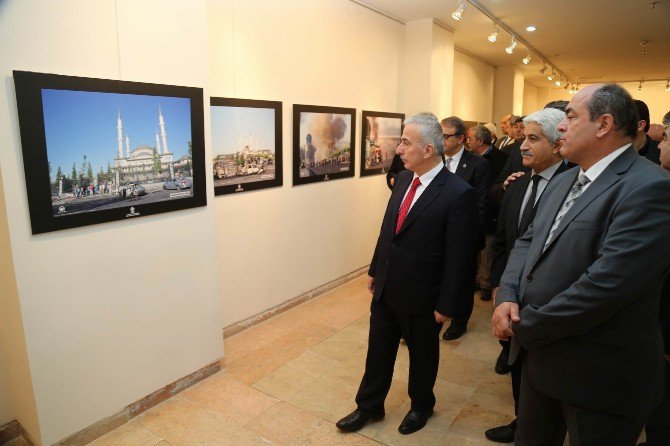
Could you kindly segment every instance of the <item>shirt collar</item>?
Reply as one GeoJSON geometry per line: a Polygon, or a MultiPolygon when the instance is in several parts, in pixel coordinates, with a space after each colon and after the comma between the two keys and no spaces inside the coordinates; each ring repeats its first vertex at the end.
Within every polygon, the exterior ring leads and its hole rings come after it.
{"type": "Polygon", "coordinates": [[[544,179],[548,181],[551,180],[551,179],[560,166],[563,161],[562,159],[551,166],[542,171],[538,173],[539,172],[532,171],[532,175],[538,174],[539,175],[544,179]]]}
{"type": "MultiPolygon", "coordinates": [[[[433,168],[427,172],[422,175],[418,177],[420,180],[422,186],[427,187],[430,183],[445,166],[440,162],[433,168]]],[[[417,178],[417,173],[414,173],[414,178],[417,178]]]]}
{"type": "Polygon", "coordinates": [[[464,151],[464,145],[462,145],[460,150],[453,156],[451,158],[454,162],[455,164],[453,165],[458,166],[458,162],[459,163],[464,151]]]}
{"type": "Polygon", "coordinates": [[[580,174],[585,174],[588,179],[592,182],[596,180],[596,179],[609,165],[615,159],[631,146],[631,142],[614,151],[597,162],[586,171],[580,168],[580,174]]]}

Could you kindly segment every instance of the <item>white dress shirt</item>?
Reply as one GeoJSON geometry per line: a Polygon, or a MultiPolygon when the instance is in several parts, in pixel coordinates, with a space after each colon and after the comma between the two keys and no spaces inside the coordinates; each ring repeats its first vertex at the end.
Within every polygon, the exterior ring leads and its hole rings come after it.
{"type": "Polygon", "coordinates": [[[586,171],[580,168],[580,174],[585,174],[590,181],[582,187],[582,194],[609,165],[612,162],[627,149],[631,145],[630,143],[621,147],[608,155],[597,162],[586,171]]]}
{"type": "MultiPolygon", "coordinates": [[[[440,162],[435,167],[424,174],[418,177],[421,183],[418,187],[416,191],[412,202],[408,211],[409,212],[420,196],[432,181],[435,177],[445,166],[440,162]]],[[[401,202],[401,206],[410,189],[411,189],[411,184],[418,175],[414,173],[413,179],[406,191],[401,202]]]]}
{"type": "MultiPolygon", "coordinates": [[[[530,172],[531,177],[536,174],[540,176],[540,180],[539,182],[534,205],[538,202],[544,190],[555,173],[564,161],[560,159],[560,161],[547,168],[541,172],[538,173],[533,170],[530,172]]],[[[533,181],[529,181],[522,203],[519,215],[518,221],[520,222],[526,205],[530,197],[532,190],[533,181]]]]}

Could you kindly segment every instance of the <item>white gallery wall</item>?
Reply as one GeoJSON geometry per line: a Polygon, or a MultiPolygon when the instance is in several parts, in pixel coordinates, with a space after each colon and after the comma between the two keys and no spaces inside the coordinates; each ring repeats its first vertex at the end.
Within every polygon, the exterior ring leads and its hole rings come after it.
{"type": "MultiPolygon", "coordinates": [[[[6,0],[0,4],[0,71],[4,80],[0,92],[0,169],[5,212],[0,205],[1,261],[14,266],[0,290],[9,290],[0,303],[11,309],[0,321],[10,321],[10,328],[0,327],[0,346],[0,424],[17,418],[38,442],[48,445],[115,413],[127,405],[223,356],[221,328],[258,314],[369,264],[389,192],[383,175],[360,178],[361,110],[400,112],[428,110],[446,116],[456,103],[451,90],[470,100],[468,113],[481,120],[491,119],[494,68],[454,51],[452,33],[428,21],[415,24],[418,31],[408,40],[408,27],[348,0],[141,0],[6,0]],[[208,96],[283,101],[283,187],[216,197],[208,174],[208,207],[31,236],[12,73],[15,69],[81,76],[204,87],[206,159],[212,159],[208,96]],[[356,177],[292,187],[292,108],[293,103],[356,108],[356,177]],[[408,82],[408,73],[423,69],[427,83],[408,82]],[[478,82],[457,83],[458,76],[474,72],[478,82]],[[417,46],[410,44],[424,32],[426,36],[417,46]],[[425,61],[408,68],[407,59],[425,61]]],[[[510,91],[517,80],[513,72],[508,77],[510,91]]]]}
{"type": "Polygon", "coordinates": [[[216,240],[221,261],[221,282],[224,326],[248,318],[364,266],[369,263],[389,194],[384,175],[359,178],[362,110],[393,112],[403,112],[398,105],[404,45],[404,26],[347,0],[288,0],[277,2],[258,0],[210,0],[208,13],[210,90],[212,96],[283,101],[283,187],[218,197],[211,202],[217,216],[216,240]],[[356,177],[292,187],[292,103],[357,108],[355,145],[356,177]]]}
{"type": "MultiPolygon", "coordinates": [[[[50,444],[121,410],[128,404],[222,357],[219,254],[216,243],[216,212],[213,206],[39,235],[31,236],[12,73],[14,69],[92,77],[181,85],[208,88],[206,1],[62,0],[57,1],[9,0],[0,3],[0,72],[3,82],[0,91],[0,134],[3,140],[0,155],[7,217],[19,303],[25,334],[25,347],[34,393],[34,405],[40,432],[35,432],[35,421],[15,406],[13,413],[40,444],[50,444]]],[[[111,122],[111,146],[115,145],[115,122],[111,122]]],[[[27,397],[11,395],[10,402],[27,397]]]]}
{"type": "Polygon", "coordinates": [[[468,121],[491,122],[493,111],[493,95],[495,72],[495,68],[491,65],[475,58],[456,49],[454,59],[454,87],[452,99],[453,105],[452,114],[468,121]]]}

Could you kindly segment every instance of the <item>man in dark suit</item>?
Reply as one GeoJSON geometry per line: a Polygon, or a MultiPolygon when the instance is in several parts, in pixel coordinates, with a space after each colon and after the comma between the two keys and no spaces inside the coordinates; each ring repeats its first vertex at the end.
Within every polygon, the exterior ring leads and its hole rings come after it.
{"type": "MultiPolygon", "coordinates": [[[[485,236],[485,246],[481,251],[479,257],[479,263],[477,275],[477,281],[481,290],[480,296],[482,300],[486,301],[491,300],[491,289],[489,276],[491,261],[491,246],[492,236],[495,231],[497,224],[497,219],[503,196],[497,197],[492,196],[490,190],[486,218],[483,225],[485,236]]],[[[487,160],[490,166],[491,182],[498,176],[507,159],[507,155],[501,151],[494,148],[491,144],[491,133],[485,126],[475,126],[469,129],[466,143],[469,150],[487,160]]]]}
{"type": "Polygon", "coordinates": [[[350,432],[360,429],[367,421],[384,418],[384,401],[390,388],[400,337],[404,336],[409,351],[410,367],[408,390],[412,407],[398,428],[400,434],[410,434],[422,428],[432,414],[435,401],[433,390],[439,362],[439,333],[444,322],[456,312],[464,291],[472,286],[471,277],[477,249],[477,195],[475,190],[460,178],[448,171],[442,162],[444,140],[439,122],[434,115],[422,114],[406,119],[401,142],[396,151],[401,157],[407,170],[399,173],[389,201],[369,270],[368,287],[373,295],[365,373],[356,397],[357,409],[336,423],[339,429],[350,432]]]}
{"type": "Polygon", "coordinates": [[[644,156],[651,161],[657,164],[660,164],[658,142],[651,139],[647,134],[650,127],[650,115],[648,107],[642,100],[635,100],[636,109],[638,114],[637,134],[633,142],[635,148],[641,156],[644,156]]]}
{"type": "MultiPolygon", "coordinates": [[[[655,407],[647,420],[645,428],[646,436],[646,442],[642,445],[651,446],[665,446],[670,445],[670,275],[668,273],[662,290],[659,313],[659,319],[663,334],[664,341],[665,379],[665,394],[661,403],[655,407]]],[[[670,111],[663,117],[664,130],[663,139],[658,146],[660,153],[660,162],[662,167],[670,172],[670,111]]]]}
{"type": "MultiPolygon", "coordinates": [[[[508,187],[504,196],[492,247],[493,257],[491,269],[491,282],[494,298],[509,255],[516,241],[526,230],[534,218],[537,205],[547,185],[559,174],[567,169],[559,152],[560,147],[558,126],[565,116],[564,112],[554,109],[544,109],[527,116],[524,120],[525,130],[525,138],[521,148],[521,152],[524,166],[530,170],[529,174],[522,176],[508,187]]],[[[513,442],[516,428],[516,419],[510,424],[489,429],[485,434],[489,440],[504,443],[513,442]]],[[[518,413],[519,392],[521,377],[521,358],[517,358],[512,367],[512,387],[515,405],[515,414],[518,413]]],[[[500,341],[503,346],[503,351],[497,361],[508,367],[509,341],[500,341]]],[[[495,371],[501,373],[498,362],[495,371]]]]}
{"type": "Polygon", "coordinates": [[[574,96],[559,127],[562,133],[560,155],[579,165],[553,180],[544,192],[533,222],[511,252],[499,286],[492,323],[495,335],[500,339],[512,338],[510,362],[515,360],[521,349],[525,350],[516,436],[516,445],[563,445],[567,427],[571,445],[634,445],[652,408],[660,402],[664,386],[663,341],[658,318],[658,304],[664,277],[670,268],[670,258],[666,254],[667,227],[670,223],[670,175],[637,154],[631,143],[636,133],[637,122],[633,99],[617,84],[587,86],[574,96]]]}
{"type": "MultiPolygon", "coordinates": [[[[488,210],[488,203],[492,178],[488,161],[465,149],[464,141],[467,135],[467,128],[462,120],[455,116],[441,120],[441,124],[445,146],[445,165],[450,172],[456,174],[473,187],[477,191],[478,203],[480,251],[484,246],[484,224],[488,210]]],[[[442,338],[448,341],[460,338],[466,331],[468,322],[472,312],[474,303],[474,286],[476,279],[476,265],[472,270],[474,275],[471,279],[472,287],[466,290],[462,298],[460,306],[454,315],[449,326],[445,331],[442,338]]]]}

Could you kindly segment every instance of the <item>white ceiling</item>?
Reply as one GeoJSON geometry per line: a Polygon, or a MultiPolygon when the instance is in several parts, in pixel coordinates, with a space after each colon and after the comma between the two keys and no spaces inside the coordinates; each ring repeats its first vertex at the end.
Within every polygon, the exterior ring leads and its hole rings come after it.
{"type": "Polygon", "coordinates": [[[660,0],[652,10],[651,0],[466,0],[466,6],[461,21],[452,20],[451,13],[457,8],[458,0],[362,0],[358,1],[403,22],[431,18],[454,31],[455,46],[496,66],[516,66],[523,70],[527,81],[538,87],[556,87],[539,73],[543,63],[538,55],[533,55],[530,65],[524,65],[521,60],[526,54],[526,48],[520,43],[511,56],[504,51],[510,42],[511,36],[501,29],[496,43],[490,43],[486,38],[493,30],[493,21],[474,6],[479,5],[535,49],[572,82],[586,83],[608,81],[619,82],[657,79],[662,80],[670,79],[670,0],[660,0]],[[532,33],[525,31],[528,25],[535,25],[538,30],[532,33]],[[649,41],[645,47],[641,46],[640,41],[649,41]]]}

